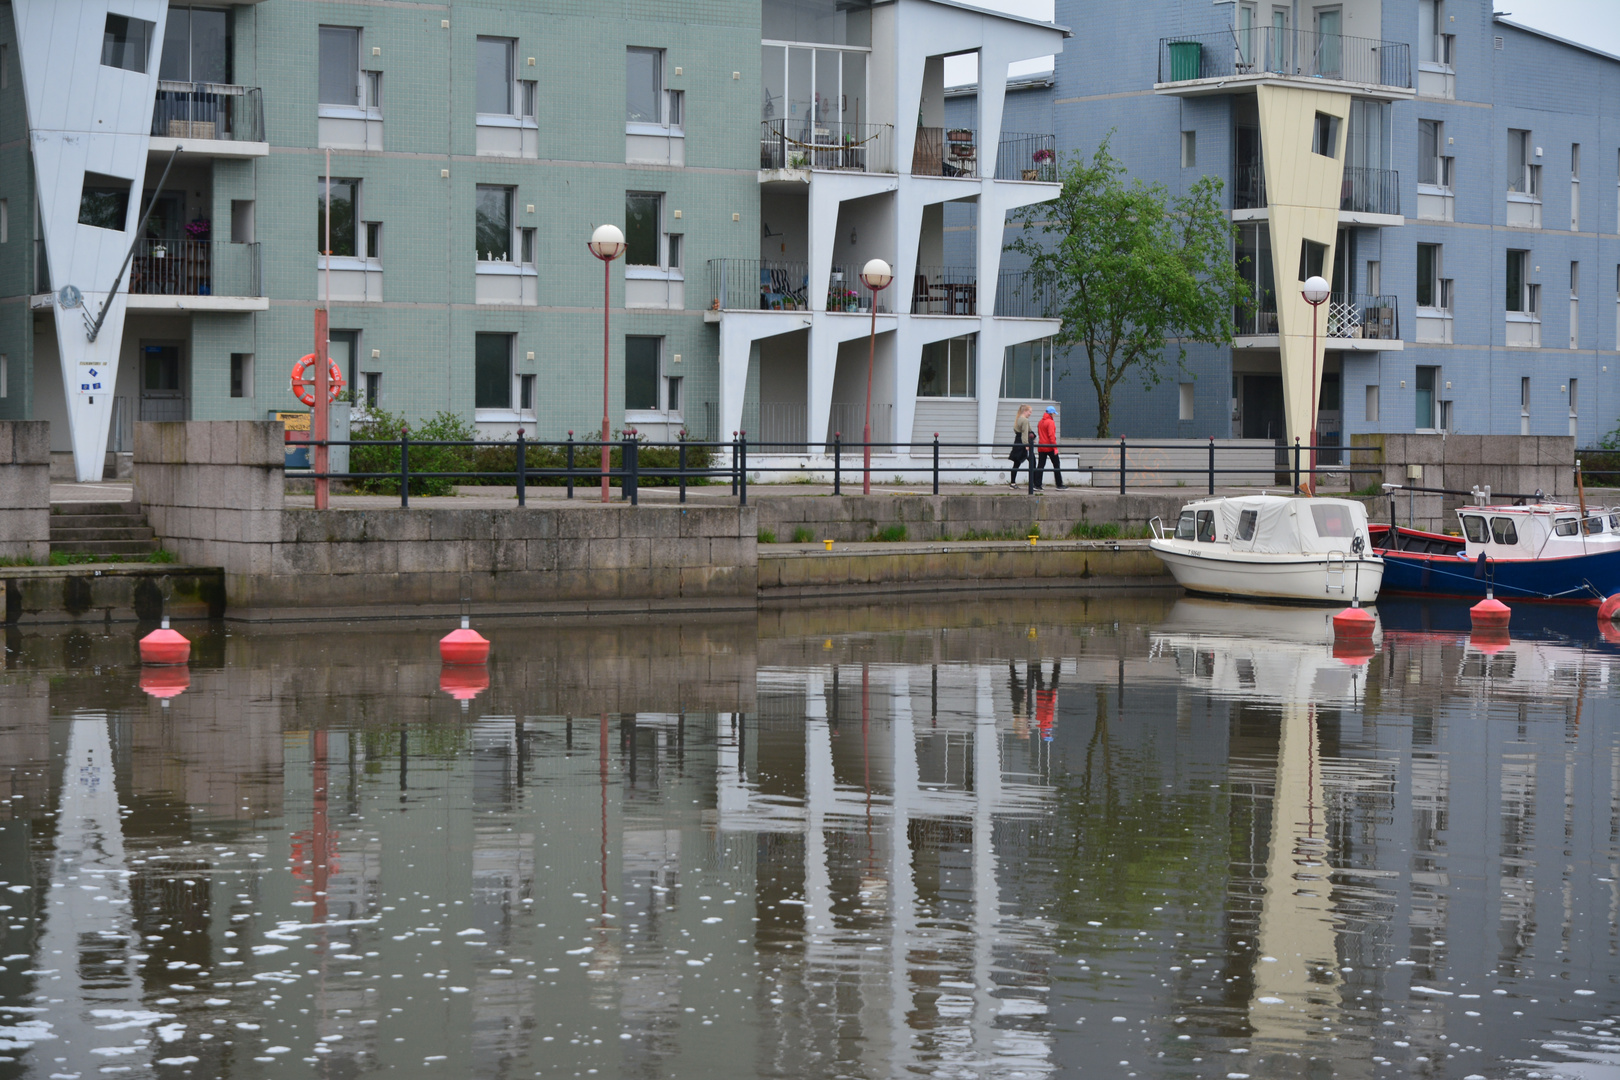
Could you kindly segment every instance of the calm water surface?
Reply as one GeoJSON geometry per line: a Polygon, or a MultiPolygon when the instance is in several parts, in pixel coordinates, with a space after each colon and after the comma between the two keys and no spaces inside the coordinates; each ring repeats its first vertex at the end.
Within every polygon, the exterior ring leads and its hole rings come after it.
{"type": "Polygon", "coordinates": [[[1335,657],[1321,612],[1137,597],[769,611],[745,620],[484,626],[495,652],[486,677],[440,668],[427,623],[187,631],[198,639],[187,687],[133,662],[135,631],[9,634],[0,686],[0,1077],[776,1077],[1620,1077],[1620,649],[1600,638],[1588,612],[1516,622],[1513,644],[1480,648],[1456,610],[1390,609],[1373,657],[1335,657]]]}

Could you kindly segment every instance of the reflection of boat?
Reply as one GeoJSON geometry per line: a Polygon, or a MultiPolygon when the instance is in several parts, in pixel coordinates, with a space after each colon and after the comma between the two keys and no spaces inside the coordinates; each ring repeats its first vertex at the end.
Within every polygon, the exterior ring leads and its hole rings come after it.
{"type": "Polygon", "coordinates": [[[1383,562],[1372,549],[1365,510],[1359,503],[1347,500],[1260,495],[1204,499],[1184,506],[1172,534],[1157,527],[1150,545],[1186,590],[1205,594],[1328,603],[1370,602],[1377,597],[1383,574],[1383,562]]]}
{"type": "MultiPolygon", "coordinates": [[[[1586,644],[1593,644],[1603,628],[1593,617],[1591,608],[1584,605],[1510,602],[1509,634],[1515,639],[1561,640],[1586,644]]],[[[1386,595],[1377,604],[1379,619],[1385,631],[1445,631],[1466,636],[1471,631],[1470,600],[1459,598],[1428,598],[1410,595],[1386,595]]]]}
{"type": "Polygon", "coordinates": [[[1531,506],[1471,506],[1458,509],[1461,537],[1381,524],[1371,526],[1373,544],[1385,560],[1385,591],[1434,596],[1482,597],[1490,587],[1501,600],[1559,600],[1594,603],[1620,590],[1620,510],[1588,511],[1570,505],[1546,504],[1531,506]]]}
{"type": "Polygon", "coordinates": [[[1333,637],[1329,612],[1281,605],[1237,604],[1202,598],[1182,598],[1173,607],[1162,624],[1151,632],[1151,659],[1173,661],[1181,678],[1219,696],[1286,704],[1356,701],[1364,688],[1365,668],[1338,655],[1329,647],[1333,637]]]}

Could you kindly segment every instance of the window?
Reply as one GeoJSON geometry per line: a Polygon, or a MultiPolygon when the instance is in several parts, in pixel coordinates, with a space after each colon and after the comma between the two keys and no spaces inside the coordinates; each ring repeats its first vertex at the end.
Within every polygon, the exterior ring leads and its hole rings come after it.
{"type": "Polygon", "coordinates": [[[1578,417],[1578,379],[1570,378],[1568,382],[1568,417],[1570,422],[1571,436],[1575,434],[1575,423],[1578,417]]]}
{"type": "MultiPolygon", "coordinates": [[[[1530,417],[1531,394],[1531,378],[1526,376],[1521,378],[1521,396],[1520,410],[1521,420],[1526,420],[1530,417]]],[[[1528,430],[1521,430],[1522,435],[1529,434],[1528,430]]]]}
{"type": "Polygon", "coordinates": [[[102,65],[146,74],[150,47],[155,29],[155,23],[123,15],[108,14],[105,23],[101,57],[102,65]]]}
{"type": "Polygon", "coordinates": [[[1369,260],[1366,264],[1366,294],[1376,297],[1382,295],[1381,284],[1381,262],[1377,260],[1369,260]]]}
{"type": "Polygon", "coordinates": [[[476,258],[481,261],[509,262],[512,246],[512,214],[514,189],[507,187],[479,185],[476,189],[475,252],[476,258]]]}
{"type": "Polygon", "coordinates": [[[1257,511],[1251,509],[1241,511],[1236,533],[1236,539],[1243,541],[1252,541],[1257,521],[1257,511]]]}
{"type": "Polygon", "coordinates": [[[1509,192],[1533,196],[1539,196],[1539,176],[1540,166],[1534,163],[1533,156],[1534,148],[1529,130],[1508,129],[1507,174],[1509,192]]]}
{"type": "Polygon", "coordinates": [[[253,353],[231,353],[230,358],[230,398],[253,398],[253,353]]]}
{"type": "MultiPolygon", "coordinates": [[[[330,255],[351,257],[356,255],[356,220],[358,180],[333,178],[330,182],[330,255]]],[[[326,178],[320,176],[317,180],[318,211],[317,216],[317,253],[325,251],[328,240],[327,225],[328,185],[326,178]]]]}
{"type": "Polygon", "coordinates": [[[665,122],[663,114],[663,50],[631,47],[627,51],[627,70],[626,117],[627,123],[661,124],[665,122]]]}
{"type": "Polygon", "coordinates": [[[1195,515],[1192,510],[1183,510],[1179,516],[1174,539],[1181,540],[1193,540],[1196,534],[1195,515]]]}
{"type": "Polygon", "coordinates": [[[661,258],[661,217],[662,195],[654,193],[626,193],[625,232],[627,243],[626,266],[659,267],[663,265],[661,258]]]}
{"type": "Polygon", "coordinates": [[[535,394],[536,374],[520,374],[518,378],[519,400],[519,411],[527,413],[533,413],[535,408],[535,394]]]}
{"type": "Polygon", "coordinates": [[[923,346],[917,393],[918,397],[957,398],[972,398],[976,396],[976,335],[967,335],[942,341],[928,343],[923,346]]]}
{"type": "Polygon", "coordinates": [[[1571,180],[1570,203],[1570,231],[1579,231],[1580,209],[1580,185],[1581,151],[1580,143],[1571,144],[1571,180]]]}
{"type": "Polygon", "coordinates": [[[160,80],[193,83],[228,84],[232,82],[229,13],[219,9],[190,7],[171,4],[167,15],[159,75],[160,80]]]}
{"type": "Polygon", "coordinates": [[[481,114],[511,116],[515,114],[513,107],[516,41],[512,39],[478,37],[477,42],[477,68],[476,111],[481,114]]]}
{"type": "Polygon", "coordinates": [[[1325,263],[1326,245],[1307,239],[1302,240],[1299,271],[1299,280],[1303,282],[1314,276],[1322,276],[1325,263]]]}
{"type": "Polygon", "coordinates": [[[624,382],[624,407],[626,411],[656,411],[662,409],[661,387],[663,339],[659,337],[639,336],[626,336],[625,341],[624,382]]]}
{"type": "Polygon", "coordinates": [[[9,242],[9,198],[0,198],[0,243],[5,243],[9,242]]]}
{"type": "Polygon", "coordinates": [[[475,337],[475,409],[510,409],[512,404],[511,335],[497,333],[477,333],[475,337]]]}
{"type": "Polygon", "coordinates": [[[1529,250],[1508,250],[1506,256],[1506,291],[1505,302],[1507,311],[1534,314],[1538,309],[1539,286],[1529,282],[1529,250]]]}
{"type": "Polygon", "coordinates": [[[1489,542],[1490,536],[1485,517],[1477,515],[1467,514],[1462,516],[1462,522],[1465,534],[1469,542],[1480,544],[1489,542]]]}
{"type": "Polygon", "coordinates": [[[369,260],[380,261],[381,255],[381,236],[382,224],[378,222],[364,222],[365,247],[363,254],[369,260]]]}
{"type": "Polygon", "coordinates": [[[537,117],[538,88],[537,80],[525,80],[518,83],[521,101],[521,117],[532,120],[537,117]]]}
{"type": "Polygon", "coordinates": [[[1509,517],[1492,517],[1491,523],[1492,538],[1496,544],[1513,545],[1518,544],[1518,539],[1515,522],[1509,517]]]}
{"type": "Polygon", "coordinates": [[[255,200],[232,199],[231,204],[231,228],[230,239],[232,243],[252,243],[255,239],[255,200]]]}
{"type": "Polygon", "coordinates": [[[127,221],[131,182],[125,179],[86,171],[84,177],[78,221],[81,224],[121,232],[125,230],[127,221]]]}
{"type": "Polygon", "coordinates": [[[536,252],[537,246],[536,241],[537,231],[534,227],[520,229],[520,257],[523,265],[533,267],[536,263],[536,252]]]}
{"type": "Polygon", "coordinates": [[[1365,411],[1364,418],[1366,422],[1375,423],[1379,421],[1380,389],[1377,384],[1370,384],[1365,387],[1365,411]]]}
{"type": "Polygon", "coordinates": [[[1007,346],[1004,353],[1002,376],[1001,398],[1012,399],[1054,400],[1054,344],[1052,338],[1043,338],[1036,341],[1007,346]]]}
{"type": "Polygon", "coordinates": [[[1324,156],[1335,158],[1339,157],[1339,138],[1340,118],[1323,112],[1317,112],[1313,123],[1312,152],[1324,156]]]}
{"type": "Polygon", "coordinates": [[[1441,246],[1436,244],[1421,244],[1417,244],[1417,266],[1416,303],[1419,308],[1440,308],[1440,292],[1438,284],[1440,275],[1441,255],[1441,246]]]}
{"type": "Polygon", "coordinates": [[[1194,419],[1194,391],[1195,387],[1193,383],[1180,383],[1178,387],[1178,419],[1182,421],[1189,421],[1194,419]]]}
{"type": "Polygon", "coordinates": [[[1440,23],[1439,10],[1439,0],[1418,0],[1419,27],[1418,34],[1419,62],[1436,63],[1438,54],[1437,37],[1440,23]]]}
{"type": "Polygon", "coordinates": [[[356,330],[328,330],[328,354],[331,362],[337,366],[345,379],[347,388],[352,391],[357,385],[360,332],[356,330]]]}
{"type": "Polygon", "coordinates": [[[362,72],[365,86],[364,104],[368,109],[380,110],[382,106],[382,91],[383,71],[369,71],[362,72]]]}
{"type": "Polygon", "coordinates": [[[1573,260],[1569,265],[1569,348],[1574,349],[1578,348],[1579,310],[1579,288],[1580,266],[1579,262],[1573,260]]]}
{"type": "Polygon", "coordinates": [[[1182,131],[1181,136],[1181,167],[1186,168],[1195,167],[1197,162],[1196,143],[1196,131],[1182,131]]]}
{"type": "Polygon", "coordinates": [[[1442,122],[1431,120],[1419,120],[1418,137],[1418,183],[1450,189],[1452,185],[1453,158],[1444,154],[1444,130],[1442,122]]]}
{"type": "Polygon", "coordinates": [[[359,104],[359,66],[360,32],[359,28],[320,26],[319,31],[319,47],[318,100],[320,104],[352,107],[359,104]]]}
{"type": "Polygon", "coordinates": [[[1319,538],[1348,538],[1355,535],[1354,522],[1346,507],[1335,505],[1312,504],[1311,511],[1316,532],[1319,538]]]}
{"type": "Polygon", "coordinates": [[[361,403],[365,409],[379,408],[381,395],[380,386],[382,376],[381,372],[372,371],[363,373],[363,388],[361,396],[361,403]]]}
{"type": "Polygon", "coordinates": [[[1317,10],[1315,14],[1318,38],[1316,43],[1317,55],[1317,75],[1326,78],[1342,78],[1343,72],[1342,9],[1336,7],[1317,10]]]}
{"type": "Polygon", "coordinates": [[[1415,427],[1419,430],[1432,430],[1436,429],[1435,390],[1438,368],[1430,366],[1418,366],[1415,375],[1415,427]]]}

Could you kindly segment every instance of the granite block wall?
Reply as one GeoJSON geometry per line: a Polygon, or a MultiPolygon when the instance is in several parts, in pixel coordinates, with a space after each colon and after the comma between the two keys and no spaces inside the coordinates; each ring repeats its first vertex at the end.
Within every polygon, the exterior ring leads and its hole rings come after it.
{"type": "Polygon", "coordinates": [[[49,556],[50,481],[49,425],[45,421],[0,420],[0,559],[45,563],[49,556]]]}

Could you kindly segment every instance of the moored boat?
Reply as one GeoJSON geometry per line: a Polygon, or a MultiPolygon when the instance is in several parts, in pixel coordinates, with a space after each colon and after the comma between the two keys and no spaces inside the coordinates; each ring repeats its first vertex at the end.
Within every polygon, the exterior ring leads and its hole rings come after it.
{"type": "Polygon", "coordinates": [[[1377,597],[1383,577],[1383,562],[1373,550],[1363,505],[1350,500],[1258,495],[1208,498],[1185,505],[1172,532],[1164,530],[1156,521],[1151,546],[1185,590],[1210,595],[1320,603],[1369,603],[1377,597]]]}

